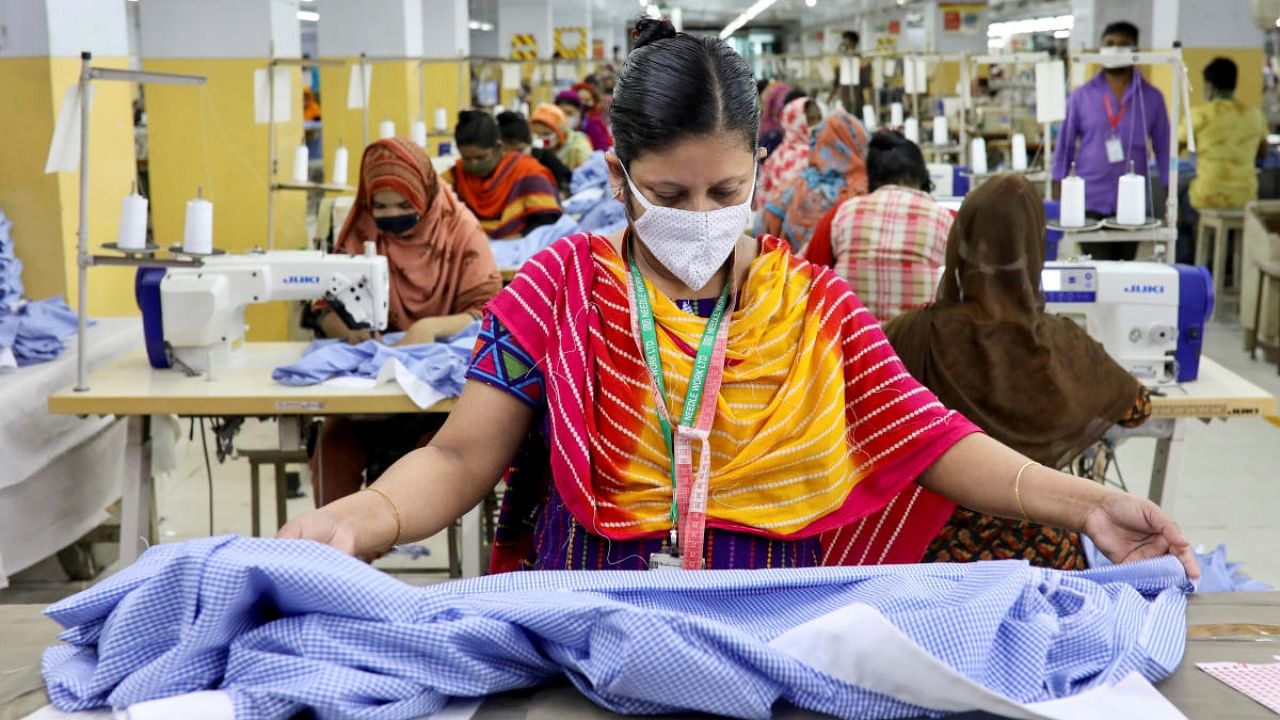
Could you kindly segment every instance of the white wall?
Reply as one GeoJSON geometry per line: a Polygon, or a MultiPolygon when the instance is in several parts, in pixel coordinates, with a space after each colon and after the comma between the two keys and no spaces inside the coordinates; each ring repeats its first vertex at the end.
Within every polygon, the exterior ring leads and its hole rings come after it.
{"type": "Polygon", "coordinates": [[[373,57],[421,57],[423,46],[422,38],[423,30],[422,0],[318,0],[314,4],[319,15],[318,49],[321,57],[354,57],[364,53],[373,57]]]}
{"type": "Polygon", "coordinates": [[[511,37],[515,34],[534,34],[538,46],[538,55],[542,58],[550,58],[554,51],[554,43],[552,6],[550,0],[501,0],[498,4],[497,41],[496,56],[503,57],[510,57],[511,37]]]}
{"type": "Polygon", "coordinates": [[[422,43],[424,56],[431,58],[448,58],[468,56],[471,52],[471,32],[469,28],[469,10],[467,0],[422,0],[422,43]]]}
{"type": "Polygon", "coordinates": [[[78,57],[83,50],[98,56],[125,57],[129,55],[128,19],[124,0],[0,0],[0,26],[3,30],[0,57],[78,57]]]}
{"type": "Polygon", "coordinates": [[[50,43],[46,10],[46,3],[39,0],[0,0],[0,57],[39,57],[48,56],[50,43]]]}
{"type": "Polygon", "coordinates": [[[266,58],[274,42],[277,57],[299,57],[301,32],[297,15],[297,0],[220,0],[214,3],[203,0],[152,0],[139,3],[141,18],[141,50],[143,58],[266,58]]]}

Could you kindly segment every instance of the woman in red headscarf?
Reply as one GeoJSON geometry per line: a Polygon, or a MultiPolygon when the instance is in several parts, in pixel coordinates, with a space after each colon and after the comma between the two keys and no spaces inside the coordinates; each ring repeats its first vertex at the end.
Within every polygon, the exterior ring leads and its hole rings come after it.
{"type": "MultiPolygon", "coordinates": [[[[419,147],[403,137],[376,141],[365,150],[357,199],[336,243],[336,252],[362,254],[365,241],[375,242],[378,253],[387,256],[390,276],[389,331],[404,331],[403,344],[427,343],[454,335],[481,316],[484,307],[501,289],[501,281],[486,235],[475,217],[438,178],[428,158],[419,147]]],[[[318,506],[359,490],[370,457],[397,443],[385,422],[361,422],[331,417],[323,424],[312,465],[318,506]]],[[[369,332],[349,328],[340,316],[323,303],[318,303],[319,325],[326,336],[357,342],[369,339],[369,332]]],[[[392,454],[403,454],[425,440],[422,430],[397,421],[398,429],[409,432],[408,447],[391,448],[392,454]]]]}
{"type": "Polygon", "coordinates": [[[586,82],[580,82],[572,87],[572,91],[576,93],[581,104],[583,117],[581,130],[586,134],[591,141],[594,150],[605,151],[613,147],[614,141],[607,122],[601,111],[603,100],[602,94],[596,85],[586,82]]]}

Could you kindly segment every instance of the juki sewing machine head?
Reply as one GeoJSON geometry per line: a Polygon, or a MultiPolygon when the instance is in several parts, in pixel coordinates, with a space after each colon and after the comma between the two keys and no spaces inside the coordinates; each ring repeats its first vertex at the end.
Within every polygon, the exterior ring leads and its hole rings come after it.
{"type": "Polygon", "coordinates": [[[353,256],[312,251],[253,251],[243,255],[208,256],[199,267],[144,268],[137,276],[137,296],[143,315],[149,360],[153,367],[166,368],[179,363],[193,370],[242,366],[246,305],[276,301],[305,301],[324,298],[352,329],[385,330],[388,323],[389,281],[387,257],[376,254],[372,243],[366,243],[365,255],[353,256]]]}
{"type": "Polygon", "coordinates": [[[1197,375],[1204,328],[1212,311],[1214,301],[1211,278],[1205,268],[1150,262],[1047,261],[1041,277],[1047,312],[1071,318],[1084,328],[1089,335],[1100,343],[1114,360],[1146,385],[1195,380],[1197,375]]]}

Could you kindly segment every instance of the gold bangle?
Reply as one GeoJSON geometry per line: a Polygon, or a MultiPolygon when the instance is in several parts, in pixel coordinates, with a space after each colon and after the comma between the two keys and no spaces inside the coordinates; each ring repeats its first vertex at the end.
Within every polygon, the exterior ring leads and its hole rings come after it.
{"type": "Polygon", "coordinates": [[[1029,461],[1022,465],[1017,474],[1014,488],[1015,498],[1020,512],[1024,520],[1030,521],[1030,518],[1026,512],[1020,494],[1020,484],[1024,473],[1029,467],[1041,465],[1035,461],[1029,461]]]}
{"type": "Polygon", "coordinates": [[[367,487],[362,490],[374,493],[382,497],[389,505],[392,511],[396,525],[396,533],[395,538],[391,544],[390,548],[397,546],[400,542],[402,531],[402,525],[400,512],[396,504],[389,495],[379,489],[372,487],[367,487]]]}

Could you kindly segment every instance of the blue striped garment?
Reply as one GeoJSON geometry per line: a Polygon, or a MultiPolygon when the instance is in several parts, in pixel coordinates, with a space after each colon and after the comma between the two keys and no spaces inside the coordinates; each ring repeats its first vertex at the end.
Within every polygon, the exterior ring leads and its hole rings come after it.
{"type": "Polygon", "coordinates": [[[856,602],[870,604],[923,648],[970,679],[1020,702],[1042,701],[1117,682],[1135,670],[1154,683],[1172,673],[1184,648],[1186,578],[1173,558],[1075,573],[1032,568],[1023,562],[698,572],[524,572],[415,588],[330,549],[308,542],[223,537],[153,547],[139,561],[93,588],[50,607],[47,614],[68,629],[59,637],[69,644],[47,650],[42,666],[52,704],[67,711],[131,704],[204,689],[224,689],[234,700],[237,718],[286,718],[308,706],[320,717],[413,718],[439,710],[450,696],[474,697],[544,684],[563,674],[593,701],[616,712],[639,714],[704,712],[747,718],[767,718],[777,702],[843,717],[903,718],[927,713],[925,708],[841,682],[768,645],[769,640],[800,624],[856,602]]]}

